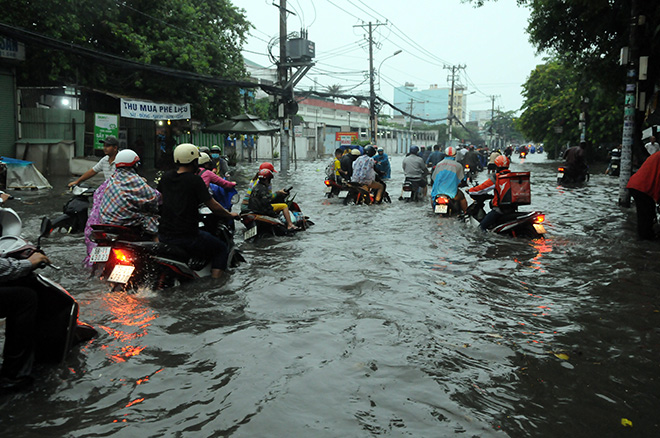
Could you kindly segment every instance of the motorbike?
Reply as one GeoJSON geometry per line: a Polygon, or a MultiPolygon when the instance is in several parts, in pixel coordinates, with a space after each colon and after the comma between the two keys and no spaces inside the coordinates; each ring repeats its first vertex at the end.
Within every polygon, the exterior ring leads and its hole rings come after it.
{"type": "Polygon", "coordinates": [[[434,214],[438,214],[445,217],[456,215],[461,213],[460,205],[458,201],[444,194],[438,194],[433,201],[432,206],[434,214]]]}
{"type": "Polygon", "coordinates": [[[78,186],[73,186],[70,190],[73,197],[67,201],[63,208],[63,213],[51,221],[54,230],[71,234],[83,232],[88,218],[88,211],[90,204],[90,198],[93,196],[95,189],[90,187],[78,186]]]}
{"type": "Polygon", "coordinates": [[[325,194],[327,198],[336,197],[340,199],[344,199],[348,194],[348,185],[338,182],[334,176],[326,177],[324,184],[326,185],[325,194]]]}
{"type": "Polygon", "coordinates": [[[617,154],[612,153],[610,160],[610,162],[606,173],[611,176],[619,176],[620,170],[620,165],[621,159],[620,154],[621,153],[617,154]]]}
{"type": "Polygon", "coordinates": [[[581,172],[576,173],[571,171],[568,167],[560,166],[557,171],[557,185],[565,185],[578,184],[589,181],[590,177],[588,170],[588,168],[586,168],[581,172]]]}
{"type": "Polygon", "coordinates": [[[476,185],[477,171],[477,169],[473,169],[467,164],[465,164],[464,172],[467,184],[468,183],[474,185],[476,185]]]}
{"type": "MultiPolygon", "coordinates": [[[[260,237],[267,236],[282,236],[289,235],[295,232],[287,228],[286,220],[281,212],[278,216],[272,216],[250,212],[241,214],[241,221],[246,229],[243,235],[244,241],[254,240],[260,237]]],[[[308,217],[303,215],[299,205],[294,201],[295,196],[289,200],[289,194],[293,187],[283,190],[286,194],[286,198],[282,201],[287,204],[291,217],[292,223],[301,230],[305,230],[314,224],[308,217]]]]}
{"type": "MultiPolygon", "coordinates": [[[[93,272],[97,274],[102,281],[110,283],[114,289],[129,290],[136,290],[143,286],[154,290],[172,287],[184,282],[194,280],[211,274],[210,261],[204,257],[190,254],[181,248],[152,240],[154,236],[131,227],[107,224],[92,225],[92,239],[97,245],[90,254],[90,261],[93,265],[93,272]]],[[[199,211],[200,217],[200,228],[223,240],[228,249],[228,267],[235,267],[245,260],[234,244],[233,235],[228,226],[204,205],[199,211]]]]}
{"type": "MultiPolygon", "coordinates": [[[[344,205],[354,204],[357,205],[361,204],[368,205],[375,203],[376,195],[376,189],[371,189],[367,186],[353,182],[348,182],[347,186],[349,190],[347,195],[344,199],[344,205]]],[[[381,201],[387,203],[391,203],[391,199],[387,191],[387,186],[386,184],[377,172],[375,181],[381,183],[384,188],[381,201]]]]}
{"type": "MultiPolygon", "coordinates": [[[[519,212],[515,206],[513,211],[502,216],[499,219],[488,231],[498,234],[506,235],[518,237],[543,238],[546,231],[543,224],[545,221],[545,214],[539,211],[527,212],[519,212]]],[[[486,215],[484,207],[486,201],[493,199],[493,195],[489,194],[483,194],[481,195],[470,195],[474,202],[468,206],[465,216],[465,220],[472,220],[477,226],[486,215]]]]}
{"type": "MultiPolygon", "coordinates": [[[[5,283],[7,285],[28,287],[36,292],[38,299],[38,309],[36,318],[35,363],[62,363],[74,345],[91,339],[98,334],[95,328],[85,323],[79,321],[79,306],[75,299],[60,285],[35,270],[27,276],[5,283]]],[[[41,247],[41,238],[49,236],[53,229],[50,219],[43,218],[36,246],[21,237],[22,221],[18,215],[13,209],[0,207],[0,256],[21,259],[27,259],[36,252],[44,253],[41,247]]],[[[55,265],[42,263],[37,269],[48,267],[59,270],[55,265]]]]}
{"type": "Polygon", "coordinates": [[[423,187],[418,180],[412,180],[408,178],[405,178],[402,188],[402,193],[398,200],[404,200],[407,202],[413,201],[414,203],[423,199],[423,187]]]}
{"type": "Polygon", "coordinates": [[[527,152],[523,150],[519,153],[519,157],[520,159],[524,159],[527,155],[527,152]]]}

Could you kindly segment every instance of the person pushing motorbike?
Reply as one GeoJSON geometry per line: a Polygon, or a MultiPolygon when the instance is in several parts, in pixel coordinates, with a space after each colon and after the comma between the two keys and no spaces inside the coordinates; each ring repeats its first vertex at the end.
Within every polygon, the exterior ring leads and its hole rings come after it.
{"type": "Polygon", "coordinates": [[[495,174],[491,174],[485,182],[469,189],[468,193],[477,195],[487,193],[494,189],[494,198],[493,198],[490,212],[481,220],[479,226],[483,231],[487,231],[492,224],[495,224],[500,217],[515,210],[515,208],[510,206],[502,206],[499,202],[501,198],[500,187],[496,186],[497,175],[503,175],[510,172],[509,167],[510,161],[505,155],[500,155],[495,160],[495,164],[497,168],[495,174]]]}
{"type": "Polygon", "coordinates": [[[431,194],[432,203],[438,195],[446,195],[458,202],[463,213],[465,213],[467,206],[467,202],[463,193],[459,187],[465,178],[463,166],[456,162],[456,149],[450,146],[445,149],[445,158],[435,166],[432,176],[433,184],[431,194]]]}

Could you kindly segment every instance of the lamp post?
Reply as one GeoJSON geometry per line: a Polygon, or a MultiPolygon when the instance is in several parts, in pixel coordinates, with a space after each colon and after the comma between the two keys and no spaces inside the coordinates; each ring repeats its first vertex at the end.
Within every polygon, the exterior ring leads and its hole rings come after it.
{"type": "MultiPolygon", "coordinates": [[[[371,66],[370,77],[370,113],[371,141],[372,144],[376,144],[378,139],[378,133],[377,112],[375,106],[374,78],[373,66],[371,66]]],[[[399,49],[392,54],[381,61],[378,68],[379,86],[380,90],[380,69],[384,61],[401,53],[403,50],[399,49]]]]}

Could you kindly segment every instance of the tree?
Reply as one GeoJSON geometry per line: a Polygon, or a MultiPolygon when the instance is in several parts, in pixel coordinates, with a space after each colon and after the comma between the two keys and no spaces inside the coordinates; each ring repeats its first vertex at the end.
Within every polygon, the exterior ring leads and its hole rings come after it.
{"type": "MultiPolygon", "coordinates": [[[[246,75],[240,50],[250,26],[242,10],[232,5],[230,0],[130,0],[119,2],[112,0],[98,0],[94,2],[55,0],[34,0],[23,2],[18,9],[12,0],[0,0],[0,6],[5,12],[3,22],[68,43],[148,64],[229,79],[244,79],[246,75]]],[[[215,88],[190,80],[176,79],[150,72],[128,72],[120,68],[86,60],[75,54],[30,45],[26,61],[19,68],[19,85],[44,86],[65,84],[83,86],[152,99],[191,103],[195,117],[204,121],[211,121],[234,114],[241,107],[237,88],[215,88]]]]}
{"type": "Polygon", "coordinates": [[[519,143],[524,141],[524,137],[519,130],[516,122],[515,111],[511,111],[503,112],[498,110],[494,114],[492,120],[485,123],[484,128],[489,134],[501,139],[506,143],[513,142],[519,143]]]}
{"type": "Polygon", "coordinates": [[[519,128],[526,138],[535,142],[543,142],[548,153],[552,154],[568,143],[576,145],[580,138],[579,118],[582,111],[587,113],[586,139],[595,145],[616,143],[621,138],[622,122],[620,107],[623,98],[621,92],[608,92],[584,76],[583,72],[578,71],[571,65],[556,59],[536,67],[523,87],[524,102],[522,107],[523,111],[517,122],[519,128]]]}

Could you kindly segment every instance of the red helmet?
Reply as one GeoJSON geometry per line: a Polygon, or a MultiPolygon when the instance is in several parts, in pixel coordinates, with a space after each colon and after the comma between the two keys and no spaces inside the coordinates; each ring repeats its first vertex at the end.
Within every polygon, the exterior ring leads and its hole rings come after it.
{"type": "Polygon", "coordinates": [[[261,179],[271,179],[273,178],[273,174],[270,169],[265,168],[258,171],[258,178],[261,179]]]}
{"type": "Polygon", "coordinates": [[[269,170],[274,173],[277,173],[272,163],[268,162],[265,162],[260,165],[259,170],[265,169],[269,170]]]}
{"type": "Polygon", "coordinates": [[[510,164],[510,160],[505,156],[503,155],[499,155],[501,156],[496,157],[494,161],[494,164],[499,168],[508,168],[510,164]]]}
{"type": "Polygon", "coordinates": [[[450,146],[445,149],[445,155],[449,156],[451,157],[456,156],[457,150],[453,147],[450,146]]]}

